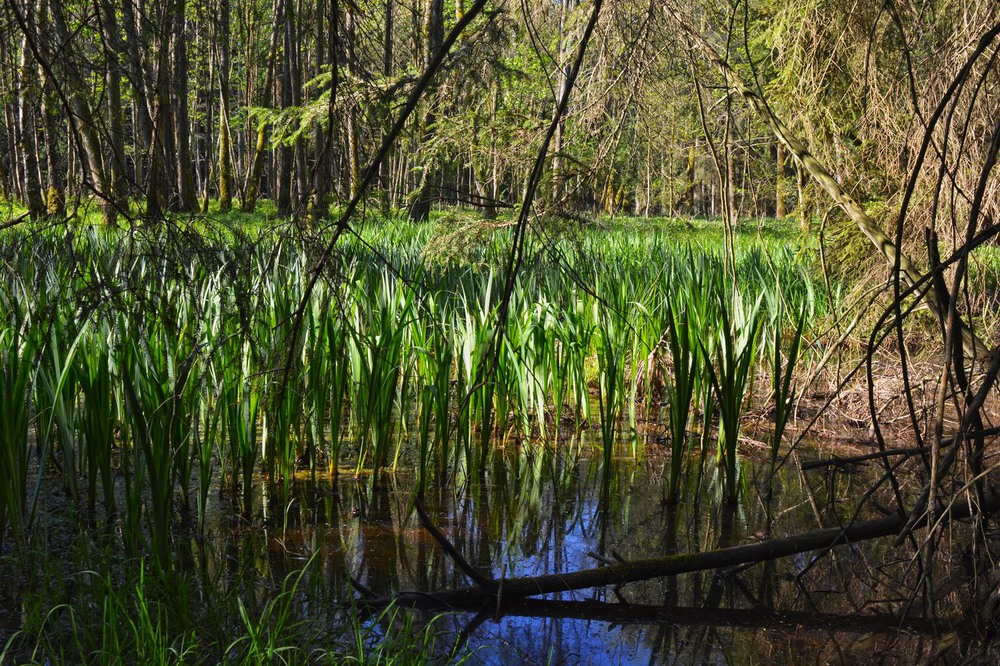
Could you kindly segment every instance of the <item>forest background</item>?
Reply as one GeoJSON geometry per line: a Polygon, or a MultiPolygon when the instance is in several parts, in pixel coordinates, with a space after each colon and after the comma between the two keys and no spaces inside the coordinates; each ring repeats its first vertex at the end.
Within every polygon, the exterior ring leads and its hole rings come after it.
{"type": "MultiPolygon", "coordinates": [[[[0,149],[0,194],[25,206],[30,216],[60,215],[84,201],[96,199],[108,224],[140,214],[151,219],[163,212],[254,211],[262,197],[273,201],[278,215],[326,213],[330,204],[350,200],[427,65],[440,53],[446,35],[466,14],[465,0],[379,1],[231,0],[148,2],[8,1],[3,8],[2,88],[5,102],[0,149]]],[[[550,142],[542,208],[549,214],[721,216],[732,220],[796,214],[803,224],[831,209],[828,200],[760,118],[707,61],[661,3],[608,2],[603,7],[574,84],[575,90],[550,142]]],[[[897,3],[765,2],[690,4],[682,12],[815,155],[874,217],[885,223],[898,208],[909,172],[917,162],[924,124],[962,66],[969,50],[996,20],[996,4],[961,0],[897,3]]],[[[487,218],[516,207],[567,81],[591,14],[588,2],[490,2],[468,23],[382,161],[370,186],[371,202],[421,221],[435,204],[476,208],[487,218]]],[[[948,126],[972,165],[981,162],[996,101],[985,84],[985,103],[970,108],[967,122],[948,126]]],[[[916,230],[930,221],[936,171],[928,168],[911,211],[910,224],[916,230]]],[[[951,194],[973,191],[975,172],[956,172],[951,194]]]]}

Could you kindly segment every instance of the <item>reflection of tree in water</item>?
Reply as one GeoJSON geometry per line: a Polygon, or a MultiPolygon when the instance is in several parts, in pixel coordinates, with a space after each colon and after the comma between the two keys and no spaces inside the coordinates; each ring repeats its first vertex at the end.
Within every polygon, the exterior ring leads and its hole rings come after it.
{"type": "MultiPolygon", "coordinates": [[[[801,659],[864,661],[880,649],[896,660],[919,654],[930,645],[930,621],[915,619],[900,623],[894,615],[917,576],[906,550],[883,540],[718,572],[697,572],[630,584],[619,589],[601,588],[549,596],[551,601],[509,601],[499,619],[492,605],[479,614],[464,612],[434,620],[442,609],[400,610],[410,615],[416,628],[431,622],[441,634],[435,648],[446,654],[459,637],[474,654],[473,663],[669,663],[768,660],[783,664],[801,659]]],[[[431,517],[473,565],[498,577],[520,575],[589,568],[597,563],[588,553],[631,560],[664,554],[711,550],[760,538],[755,529],[768,516],[763,507],[744,506],[738,511],[722,510],[707,502],[684,502],[667,510],[662,504],[662,466],[653,458],[641,464],[622,462],[605,501],[600,467],[585,457],[570,465],[539,449],[522,457],[520,479],[502,476],[464,489],[433,489],[425,497],[431,517]]],[[[289,525],[228,542],[232,580],[245,580],[249,569],[265,580],[277,580],[302,566],[303,553],[318,552],[309,574],[321,587],[342,589],[348,573],[378,594],[410,590],[438,590],[462,587],[468,582],[410,512],[411,486],[398,476],[395,484],[373,489],[367,481],[345,480],[314,493],[296,485],[303,498],[298,511],[289,511],[289,525]]],[[[779,472],[772,531],[776,536],[806,532],[825,521],[841,519],[846,505],[871,481],[864,469],[855,474],[804,478],[790,469],[779,472]]],[[[747,474],[762,481],[766,475],[750,466],[747,474]]]]}

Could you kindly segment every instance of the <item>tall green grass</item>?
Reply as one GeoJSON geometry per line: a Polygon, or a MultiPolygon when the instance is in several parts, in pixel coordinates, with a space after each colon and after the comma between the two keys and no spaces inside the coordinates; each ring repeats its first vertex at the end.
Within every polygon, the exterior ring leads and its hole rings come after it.
{"type": "Polygon", "coordinates": [[[804,329],[829,307],[794,249],[738,244],[739,293],[727,281],[718,244],[679,240],[660,226],[583,231],[536,248],[542,258],[557,254],[560,262],[538,261],[517,277],[507,321],[498,321],[498,286],[507,279],[498,263],[509,232],[500,229],[462,263],[432,263],[422,252],[434,233],[433,225],[378,224],[340,246],[328,273],[307,304],[300,336],[286,335],[309,275],[309,248],[274,235],[178,224],[176,230],[79,230],[0,235],[0,353],[2,360],[0,483],[0,531],[27,549],[33,496],[62,485],[92,520],[102,505],[106,522],[118,525],[126,554],[151,554],[156,565],[168,570],[176,529],[197,508],[198,525],[215,502],[225,502],[247,522],[257,521],[258,483],[285,490],[297,474],[334,475],[349,461],[355,475],[371,471],[374,484],[401,467],[416,471],[419,489],[456,484],[504,461],[493,445],[584,441],[575,435],[589,426],[601,432],[596,447],[610,479],[616,448],[625,441],[638,456],[641,425],[664,426],[671,440],[664,495],[672,502],[684,501],[685,478],[702,472],[713,439],[727,503],[738,500],[740,429],[756,372],[772,373],[782,429],[788,418],[788,395],[804,329]],[[771,340],[770,359],[779,359],[781,335],[797,330],[785,364],[766,364],[764,340],[771,340]],[[805,313],[799,323],[766,314],[778,311],[805,313]],[[36,430],[37,466],[31,463],[30,429],[36,430]],[[655,391],[663,390],[668,409],[658,409],[655,391]]]}
{"type": "Polygon", "coordinates": [[[31,413],[30,390],[33,372],[33,356],[38,350],[37,340],[30,333],[26,335],[12,325],[0,329],[0,360],[2,364],[2,375],[0,379],[0,461],[0,547],[4,546],[4,533],[8,527],[20,552],[26,555],[26,519],[28,494],[28,478],[29,456],[28,430],[31,413]]]}
{"type": "Polygon", "coordinates": [[[727,307],[720,294],[719,323],[716,359],[706,365],[717,405],[719,417],[719,436],[717,450],[717,464],[723,472],[724,488],[723,498],[726,504],[735,505],[738,500],[740,469],[737,453],[742,422],[743,409],[751,386],[757,358],[763,321],[760,311],[761,298],[748,308],[737,295],[733,300],[732,308],[727,307]]]}

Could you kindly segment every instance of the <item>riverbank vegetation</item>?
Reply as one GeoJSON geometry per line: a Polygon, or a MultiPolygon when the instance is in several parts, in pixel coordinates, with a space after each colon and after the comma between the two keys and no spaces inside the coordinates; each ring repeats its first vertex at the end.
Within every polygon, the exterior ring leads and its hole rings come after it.
{"type": "MultiPolygon", "coordinates": [[[[617,659],[649,661],[701,644],[710,653],[769,654],[782,641],[735,611],[767,606],[776,613],[813,611],[853,632],[852,613],[869,617],[876,642],[888,617],[935,638],[930,649],[969,658],[995,650],[994,461],[998,261],[996,242],[1000,16],[990,3],[954,1],[845,7],[832,3],[512,3],[499,0],[60,2],[11,0],[2,7],[0,164],[0,608],[0,661],[424,663],[504,661],[481,625],[495,617],[502,632],[545,632],[539,641],[510,640],[525,663],[560,662],[612,643],[562,637],[562,628],[596,617],[657,627],[621,633],[640,645],[617,659]],[[704,641],[666,629],[654,606],[711,610],[743,633],[704,641]],[[553,574],[586,573],[605,567],[587,612],[553,574]],[[522,597],[543,582],[557,592],[530,609],[522,597]],[[897,540],[843,545],[844,537],[897,540]]],[[[925,657],[923,638],[886,646],[899,659],[925,657]]],[[[862,654],[837,642],[813,646],[818,659],[862,654]]]]}
{"type": "Polygon", "coordinates": [[[337,286],[316,288],[307,302],[298,347],[273,346],[275,331],[299,306],[307,276],[307,249],[267,228],[227,227],[203,220],[125,232],[90,226],[71,232],[5,232],[3,351],[9,380],[2,420],[8,426],[2,506],[12,553],[49,549],[37,529],[47,524],[52,492],[75,509],[69,526],[100,526],[103,546],[130,560],[147,556],[160,574],[177,569],[177,530],[202,534],[214,505],[252,525],[261,519],[261,481],[281,506],[295,499],[290,489],[297,478],[369,477],[377,486],[401,468],[415,473],[416,490],[462,487],[502,462],[504,447],[576,446],[604,460],[603,475],[609,484],[620,448],[641,457],[651,424],[666,423],[676,435],[671,444],[672,473],[665,497],[673,504],[701,493],[735,506],[743,482],[737,443],[756,374],[787,349],[783,334],[824,318],[831,306],[807,269],[812,250],[764,237],[751,227],[737,234],[736,276],[725,274],[720,228],[694,232],[686,222],[611,221],[603,228],[540,239],[550,256],[518,274],[506,322],[496,320],[510,231],[496,229],[460,261],[443,257],[432,240],[453,222],[379,221],[339,250],[333,269],[337,286]],[[493,331],[506,330],[489,381],[482,378],[493,331]],[[592,423],[599,434],[588,446],[579,437],[592,423]],[[692,413],[705,415],[688,436],[692,413]],[[688,374],[669,373],[679,358],[688,374]]]}

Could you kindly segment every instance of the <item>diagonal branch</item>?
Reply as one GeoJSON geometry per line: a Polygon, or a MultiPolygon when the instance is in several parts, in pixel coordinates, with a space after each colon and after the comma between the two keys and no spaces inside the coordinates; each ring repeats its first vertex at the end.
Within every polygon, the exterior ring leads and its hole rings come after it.
{"type": "Polygon", "coordinates": [[[484,591],[491,594],[496,593],[498,588],[496,581],[480,572],[471,565],[441,531],[435,526],[428,513],[422,500],[419,496],[414,499],[414,506],[424,527],[452,559],[458,567],[484,591]]]}
{"type": "MultiPolygon", "coordinates": [[[[503,585],[503,598],[505,602],[534,596],[637,582],[685,573],[710,570],[774,560],[782,557],[895,535],[908,523],[908,515],[894,515],[889,517],[853,523],[844,527],[833,527],[796,535],[716,550],[625,561],[593,569],[505,579],[503,585]]],[[[438,603],[458,605],[497,601],[497,591],[480,586],[431,592],[401,593],[391,598],[369,601],[374,606],[390,604],[420,605],[432,600],[438,603]]],[[[1000,494],[986,497],[980,504],[958,503],[940,512],[940,520],[960,520],[976,515],[987,515],[1000,510],[1000,494]]],[[[923,512],[915,521],[914,528],[927,525],[928,514],[923,512]]]]}

